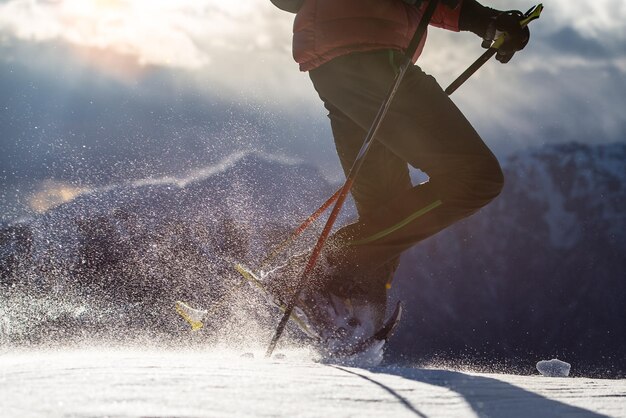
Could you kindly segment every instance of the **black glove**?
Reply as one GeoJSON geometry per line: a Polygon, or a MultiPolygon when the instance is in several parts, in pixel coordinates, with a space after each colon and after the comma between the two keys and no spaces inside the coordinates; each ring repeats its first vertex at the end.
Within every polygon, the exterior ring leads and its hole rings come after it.
{"type": "Polygon", "coordinates": [[[494,18],[491,21],[487,28],[483,37],[483,47],[489,48],[494,40],[503,35],[505,36],[505,41],[499,48],[495,58],[502,63],[508,63],[516,52],[522,50],[528,44],[530,37],[530,32],[527,25],[523,27],[519,24],[525,17],[523,13],[516,10],[510,11],[502,12],[494,18]]]}
{"type": "Polygon", "coordinates": [[[498,49],[497,58],[500,62],[505,63],[511,59],[515,52],[524,48],[529,41],[530,33],[527,27],[522,28],[519,23],[525,17],[520,11],[509,11],[503,12],[483,6],[475,0],[465,0],[460,12],[459,23],[459,29],[463,31],[470,31],[483,38],[483,47],[490,48],[494,40],[504,33],[506,37],[506,42],[498,49]]]}

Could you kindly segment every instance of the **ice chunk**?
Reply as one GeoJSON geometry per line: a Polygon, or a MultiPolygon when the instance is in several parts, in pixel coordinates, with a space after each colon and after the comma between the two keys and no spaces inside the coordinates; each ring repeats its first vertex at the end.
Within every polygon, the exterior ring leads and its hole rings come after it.
{"type": "Polygon", "coordinates": [[[537,370],[544,376],[551,377],[568,377],[571,367],[569,363],[556,359],[551,360],[543,360],[538,362],[536,366],[537,370]]]}

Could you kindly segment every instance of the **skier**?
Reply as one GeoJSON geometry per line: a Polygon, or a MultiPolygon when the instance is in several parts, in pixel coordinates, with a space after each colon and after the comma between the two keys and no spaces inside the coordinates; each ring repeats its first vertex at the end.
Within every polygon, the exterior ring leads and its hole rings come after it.
{"type": "MultiPolygon", "coordinates": [[[[326,338],[355,338],[378,328],[384,319],[387,295],[401,253],[413,245],[477,211],[498,196],[503,186],[503,175],[497,160],[478,134],[432,76],[414,64],[408,70],[351,190],[358,212],[358,221],[338,230],[329,240],[308,285],[300,295],[297,306],[305,312],[314,327],[326,338]],[[408,165],[420,169],[429,176],[429,181],[415,186],[411,184],[408,165]]],[[[292,54],[302,70],[307,72],[328,113],[338,156],[346,175],[355,160],[369,128],[395,77],[407,46],[427,6],[428,0],[304,0],[295,17],[292,54]]],[[[483,6],[475,0],[449,0],[440,2],[429,24],[453,31],[471,31],[488,42],[504,32],[506,39],[496,58],[504,64],[528,43],[529,29],[520,25],[523,15],[520,11],[500,11],[483,6]]],[[[308,258],[308,254],[293,257],[284,265],[269,272],[264,278],[270,291],[285,302],[293,296],[297,280],[308,258]]],[[[413,62],[423,47],[423,41],[413,62]]]]}

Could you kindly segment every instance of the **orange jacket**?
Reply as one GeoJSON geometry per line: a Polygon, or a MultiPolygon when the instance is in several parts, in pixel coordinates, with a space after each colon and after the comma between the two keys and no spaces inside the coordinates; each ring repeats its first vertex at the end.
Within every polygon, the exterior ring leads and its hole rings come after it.
{"type": "MultiPolygon", "coordinates": [[[[296,16],[294,24],[293,50],[294,58],[300,65],[301,71],[309,71],[339,56],[353,52],[386,49],[404,50],[409,44],[428,2],[424,2],[419,9],[400,0],[306,0],[296,16]]],[[[431,22],[431,25],[458,32],[459,15],[462,5],[462,1],[453,9],[439,3],[431,22]]],[[[422,51],[425,37],[414,58],[415,61],[422,51]]]]}

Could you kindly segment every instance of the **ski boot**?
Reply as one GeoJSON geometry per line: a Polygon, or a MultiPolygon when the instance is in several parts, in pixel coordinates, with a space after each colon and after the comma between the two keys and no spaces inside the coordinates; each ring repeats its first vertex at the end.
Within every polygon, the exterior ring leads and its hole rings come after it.
{"type": "MultiPolygon", "coordinates": [[[[324,257],[321,258],[308,279],[308,283],[301,291],[296,302],[296,309],[299,315],[319,337],[321,352],[329,358],[341,358],[347,353],[354,354],[352,349],[376,334],[383,324],[386,305],[386,290],[384,284],[380,286],[364,277],[359,280],[340,276],[324,257]]],[[[287,305],[297,290],[297,285],[308,259],[309,254],[302,254],[291,258],[286,264],[263,275],[262,280],[268,291],[283,305],[287,305]]],[[[375,356],[377,363],[382,360],[382,343],[378,345],[375,356]]]]}

